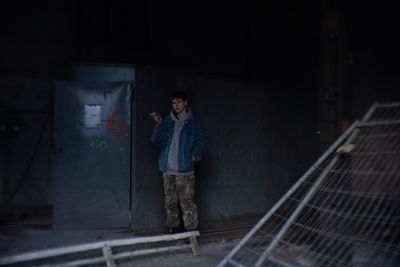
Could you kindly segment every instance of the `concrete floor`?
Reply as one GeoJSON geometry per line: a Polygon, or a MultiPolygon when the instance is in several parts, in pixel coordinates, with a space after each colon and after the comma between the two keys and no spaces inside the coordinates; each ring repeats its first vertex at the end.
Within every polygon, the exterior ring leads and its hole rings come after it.
{"type": "Polygon", "coordinates": [[[169,267],[177,266],[186,267],[199,267],[216,266],[224,257],[232,249],[235,242],[228,242],[222,241],[217,243],[212,243],[200,244],[200,247],[202,254],[201,256],[195,256],[190,252],[178,252],[148,257],[141,259],[133,259],[129,262],[123,263],[117,266],[129,267],[133,266],[148,267],[160,267],[158,266],[169,267]]]}
{"type": "MultiPolygon", "coordinates": [[[[44,226],[43,222],[33,221],[29,222],[25,221],[23,224],[19,223],[0,226],[0,257],[8,256],[25,252],[29,252],[60,247],[100,241],[137,237],[141,237],[123,229],[105,230],[55,230],[48,227],[44,226]]],[[[188,266],[199,267],[216,266],[233,247],[238,240],[222,240],[204,243],[198,242],[202,255],[198,256],[193,255],[190,249],[186,249],[173,252],[158,254],[153,254],[150,256],[145,256],[135,257],[119,262],[117,266],[141,266],[145,267],[162,266],[188,266]]]]}

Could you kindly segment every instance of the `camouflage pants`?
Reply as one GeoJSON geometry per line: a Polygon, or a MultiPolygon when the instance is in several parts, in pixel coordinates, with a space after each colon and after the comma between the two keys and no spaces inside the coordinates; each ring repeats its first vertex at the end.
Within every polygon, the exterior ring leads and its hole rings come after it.
{"type": "Polygon", "coordinates": [[[182,215],[185,228],[188,230],[190,230],[198,227],[198,216],[196,204],[194,202],[194,185],[195,179],[194,174],[190,175],[169,175],[165,173],[163,175],[164,182],[165,198],[165,205],[167,216],[167,226],[171,228],[176,227],[181,223],[179,205],[180,205],[182,211],[182,215]]]}

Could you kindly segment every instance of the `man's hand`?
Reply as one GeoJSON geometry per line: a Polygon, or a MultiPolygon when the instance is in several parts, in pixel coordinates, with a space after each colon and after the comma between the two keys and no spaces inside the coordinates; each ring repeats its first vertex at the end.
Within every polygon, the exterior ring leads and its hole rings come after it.
{"type": "Polygon", "coordinates": [[[154,120],[156,123],[161,124],[162,122],[162,118],[160,114],[156,112],[152,112],[154,113],[150,113],[149,116],[151,116],[154,120]]]}

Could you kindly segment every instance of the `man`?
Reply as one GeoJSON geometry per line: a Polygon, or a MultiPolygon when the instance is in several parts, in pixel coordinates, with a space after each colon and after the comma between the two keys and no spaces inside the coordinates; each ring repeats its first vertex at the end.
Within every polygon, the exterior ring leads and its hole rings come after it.
{"type": "Polygon", "coordinates": [[[164,121],[158,112],[150,113],[156,124],[151,140],[154,143],[162,146],[159,162],[159,168],[163,175],[165,195],[165,205],[167,216],[167,224],[170,233],[175,233],[181,231],[181,221],[179,204],[182,211],[183,222],[186,230],[195,230],[198,226],[198,216],[197,207],[194,201],[194,185],[195,181],[194,168],[194,163],[201,160],[202,156],[205,152],[206,144],[200,125],[193,117],[192,111],[187,106],[187,101],[185,93],[181,91],[175,91],[172,96],[172,110],[164,121]]]}

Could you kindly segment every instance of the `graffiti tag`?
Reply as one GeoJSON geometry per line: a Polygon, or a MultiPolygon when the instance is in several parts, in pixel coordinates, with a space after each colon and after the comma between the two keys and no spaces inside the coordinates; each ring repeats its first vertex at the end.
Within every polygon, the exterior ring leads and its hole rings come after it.
{"type": "Polygon", "coordinates": [[[117,143],[113,144],[110,143],[105,140],[101,139],[95,139],[89,143],[89,147],[93,149],[104,150],[116,149],[117,150],[121,152],[125,150],[125,146],[121,143],[117,143]]]}
{"type": "Polygon", "coordinates": [[[118,116],[119,113],[122,113],[122,110],[118,110],[114,111],[108,120],[108,128],[111,133],[112,134],[116,137],[118,138],[122,136],[127,137],[128,137],[127,123],[125,119],[119,119],[118,116]]]}

